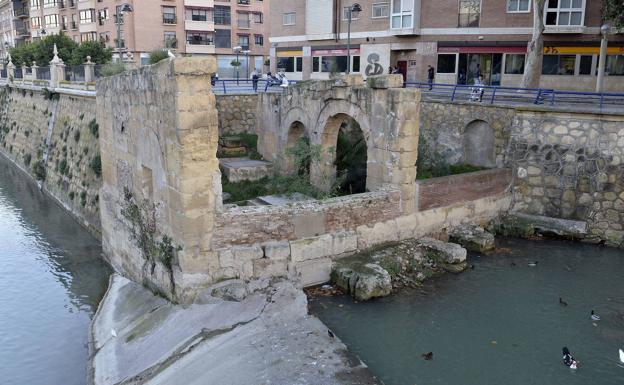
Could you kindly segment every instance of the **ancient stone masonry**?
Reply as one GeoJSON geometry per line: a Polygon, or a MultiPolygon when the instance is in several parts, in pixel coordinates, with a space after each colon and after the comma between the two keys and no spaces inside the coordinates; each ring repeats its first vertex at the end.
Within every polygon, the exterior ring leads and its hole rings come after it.
{"type": "Polygon", "coordinates": [[[0,111],[1,139],[0,151],[41,183],[42,188],[58,201],[96,236],[100,235],[99,191],[101,184],[101,171],[98,124],[95,118],[95,96],[74,95],[70,92],[66,93],[52,93],[46,90],[30,90],[5,86],[0,93],[1,104],[0,111]]]}
{"type": "Polygon", "coordinates": [[[514,201],[513,210],[531,214],[559,218],[587,221],[588,235],[586,240],[596,242],[603,241],[612,246],[624,246],[624,116],[519,110],[515,116],[507,160],[508,164],[513,166],[515,177],[514,201]]]}
{"type": "Polygon", "coordinates": [[[220,173],[216,156],[218,136],[218,121],[214,95],[211,90],[210,77],[216,66],[214,58],[179,58],[100,80],[98,84],[97,110],[101,136],[103,179],[101,206],[102,216],[102,237],[104,253],[116,270],[138,282],[142,282],[173,299],[183,301],[194,288],[209,283],[211,270],[218,268],[216,256],[211,250],[211,245],[215,212],[221,201],[220,173]],[[140,223],[154,223],[148,234],[136,233],[144,228],[140,223]],[[168,253],[163,259],[162,251],[168,253]]]}
{"type": "Polygon", "coordinates": [[[256,133],[258,124],[257,120],[258,102],[258,94],[241,94],[239,95],[220,95],[216,96],[217,107],[219,120],[219,135],[226,135],[244,132],[251,133],[256,133]]]}

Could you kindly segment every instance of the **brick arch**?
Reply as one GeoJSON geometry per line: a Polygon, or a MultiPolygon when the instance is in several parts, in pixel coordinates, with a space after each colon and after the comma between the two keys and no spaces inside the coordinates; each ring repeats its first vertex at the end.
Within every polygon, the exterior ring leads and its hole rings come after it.
{"type": "MultiPolygon", "coordinates": [[[[310,138],[313,143],[322,145],[323,151],[321,160],[313,164],[311,170],[311,182],[316,186],[324,190],[328,190],[332,185],[336,177],[335,160],[335,151],[327,151],[336,147],[338,132],[342,123],[352,119],[358,124],[366,141],[367,153],[367,159],[374,159],[374,146],[371,134],[371,127],[369,118],[360,107],[352,103],[342,100],[328,100],[321,110],[315,124],[315,130],[310,138]]],[[[377,175],[371,168],[370,160],[367,164],[367,188],[381,184],[380,182],[375,179],[377,175]]]]}

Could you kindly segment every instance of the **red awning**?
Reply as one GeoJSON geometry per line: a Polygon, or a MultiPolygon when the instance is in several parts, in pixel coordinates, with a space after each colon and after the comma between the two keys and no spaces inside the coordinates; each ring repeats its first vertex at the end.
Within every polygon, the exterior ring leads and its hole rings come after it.
{"type": "Polygon", "coordinates": [[[524,54],[528,51],[526,46],[461,46],[459,47],[438,47],[438,53],[511,53],[524,54]]]}

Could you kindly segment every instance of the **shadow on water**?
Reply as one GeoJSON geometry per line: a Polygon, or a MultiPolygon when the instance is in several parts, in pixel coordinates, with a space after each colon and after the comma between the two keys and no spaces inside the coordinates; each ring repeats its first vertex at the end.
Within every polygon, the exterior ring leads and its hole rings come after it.
{"type": "Polygon", "coordinates": [[[416,384],[420,385],[439,384],[486,385],[491,384],[608,385],[623,384],[624,370],[619,364],[618,349],[624,346],[624,253],[620,250],[562,241],[530,241],[503,238],[498,244],[510,251],[489,256],[469,255],[469,262],[476,267],[459,275],[448,275],[426,282],[422,288],[365,303],[357,303],[347,296],[323,297],[310,301],[310,308],[388,385],[416,384]],[[582,364],[575,373],[561,364],[561,349],[566,345],[582,364]],[[592,308],[603,318],[593,323],[589,316],[592,308]],[[430,351],[434,353],[432,361],[424,360],[420,355],[430,351]],[[534,268],[527,264],[533,261],[540,261],[534,268]],[[569,306],[559,304],[560,296],[569,306]]]}
{"type": "Polygon", "coordinates": [[[89,323],[106,289],[111,270],[101,258],[101,244],[49,197],[40,192],[36,184],[6,159],[0,155],[0,347],[0,376],[3,384],[82,384],[86,382],[87,340],[89,323]]]}

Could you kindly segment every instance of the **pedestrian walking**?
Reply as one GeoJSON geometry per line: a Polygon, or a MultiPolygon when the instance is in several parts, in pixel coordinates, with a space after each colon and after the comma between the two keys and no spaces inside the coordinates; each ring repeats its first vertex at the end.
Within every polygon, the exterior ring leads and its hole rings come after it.
{"type": "Polygon", "coordinates": [[[259,73],[258,73],[257,69],[254,68],[254,69],[251,76],[252,80],[252,83],[254,92],[257,92],[258,90],[259,73]]]}
{"type": "Polygon", "coordinates": [[[435,76],[435,70],[430,64],[428,67],[428,78],[429,90],[432,90],[435,76]]]}

